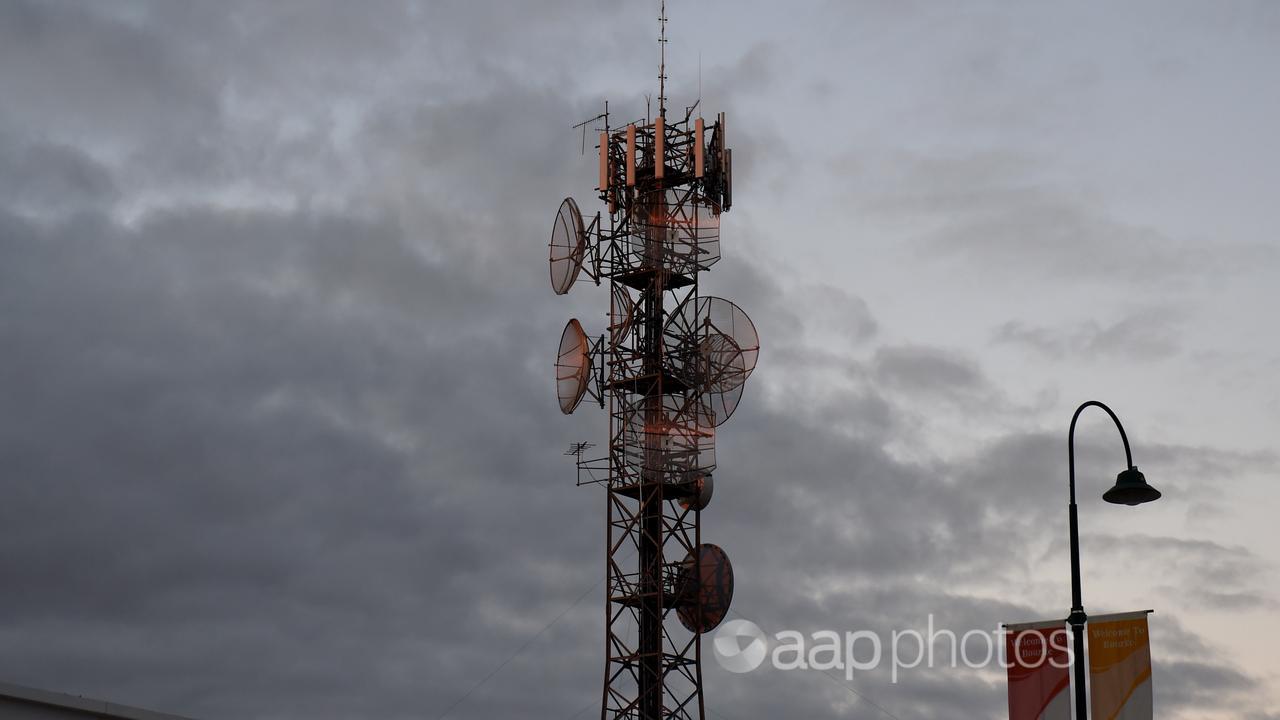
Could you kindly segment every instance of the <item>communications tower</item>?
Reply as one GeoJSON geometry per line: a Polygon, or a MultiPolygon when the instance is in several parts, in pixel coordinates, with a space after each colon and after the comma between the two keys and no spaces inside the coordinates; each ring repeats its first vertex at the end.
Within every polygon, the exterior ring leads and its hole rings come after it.
{"type": "Polygon", "coordinates": [[[573,198],[565,198],[557,212],[550,242],[550,275],[554,292],[564,295],[583,274],[611,291],[607,331],[592,339],[575,318],[564,328],[555,365],[559,407],[571,414],[587,394],[608,410],[609,440],[605,457],[583,460],[588,444],[574,444],[580,484],[602,484],[606,490],[606,645],[601,720],[705,719],[701,666],[701,635],[717,626],[726,615],[733,592],[733,570],[721,548],[703,542],[700,519],[712,496],[716,430],[736,409],[760,351],[757,333],[747,314],[727,299],[699,294],[699,275],[719,261],[721,217],[732,204],[732,151],[727,147],[725,114],[709,120],[695,114],[698,102],[673,119],[667,116],[665,90],[665,7],[661,18],[658,114],[613,127],[608,110],[579,127],[598,123],[598,196],[606,209],[586,220],[573,198]]]}

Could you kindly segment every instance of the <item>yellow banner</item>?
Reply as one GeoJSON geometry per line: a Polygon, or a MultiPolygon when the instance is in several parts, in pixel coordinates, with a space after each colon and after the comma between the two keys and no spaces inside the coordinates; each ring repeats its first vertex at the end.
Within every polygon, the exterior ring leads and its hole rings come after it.
{"type": "Polygon", "coordinates": [[[1151,677],[1151,662],[1148,631],[1147,610],[1135,613],[1090,617],[1088,621],[1091,715],[1094,720],[1151,720],[1153,715],[1151,677]]]}

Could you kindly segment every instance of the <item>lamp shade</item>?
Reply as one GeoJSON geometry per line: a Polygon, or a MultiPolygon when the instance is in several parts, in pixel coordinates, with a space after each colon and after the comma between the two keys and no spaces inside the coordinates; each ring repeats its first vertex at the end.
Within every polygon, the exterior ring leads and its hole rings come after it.
{"type": "Polygon", "coordinates": [[[1148,485],[1143,474],[1135,467],[1131,467],[1118,474],[1116,484],[1103,494],[1103,499],[1108,502],[1133,506],[1153,501],[1161,497],[1160,491],[1148,485]]]}

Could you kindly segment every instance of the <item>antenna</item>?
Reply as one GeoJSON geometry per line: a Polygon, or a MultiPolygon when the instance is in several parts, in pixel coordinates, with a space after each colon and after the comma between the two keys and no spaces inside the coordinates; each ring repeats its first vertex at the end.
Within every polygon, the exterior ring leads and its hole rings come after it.
{"type": "Polygon", "coordinates": [[[665,31],[667,19],[665,12],[665,0],[661,0],[661,10],[659,19],[660,23],[660,33],[659,42],[660,50],[659,91],[659,115],[665,116],[665,46],[667,42],[665,31]]]}
{"type": "Polygon", "coordinates": [[[583,121],[572,126],[573,129],[582,128],[582,141],[581,154],[585,155],[585,138],[588,125],[603,118],[607,129],[607,119],[608,115],[607,102],[606,100],[605,111],[592,118],[583,121]]]}
{"type": "Polygon", "coordinates": [[[582,457],[585,451],[596,446],[594,442],[575,442],[570,444],[568,449],[563,454],[567,456],[575,457],[580,465],[582,461],[582,457]]]}

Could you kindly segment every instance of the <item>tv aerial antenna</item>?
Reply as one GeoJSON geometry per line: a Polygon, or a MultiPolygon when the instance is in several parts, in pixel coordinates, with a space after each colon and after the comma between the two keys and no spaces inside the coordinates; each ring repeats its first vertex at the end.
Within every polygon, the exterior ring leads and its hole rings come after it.
{"type": "Polygon", "coordinates": [[[565,456],[571,456],[576,458],[579,464],[582,462],[582,458],[585,451],[596,446],[594,442],[575,442],[570,444],[569,448],[564,453],[565,456]]]}

